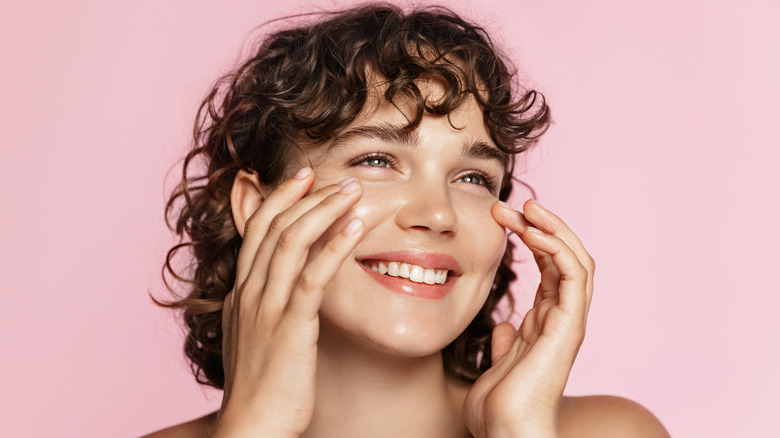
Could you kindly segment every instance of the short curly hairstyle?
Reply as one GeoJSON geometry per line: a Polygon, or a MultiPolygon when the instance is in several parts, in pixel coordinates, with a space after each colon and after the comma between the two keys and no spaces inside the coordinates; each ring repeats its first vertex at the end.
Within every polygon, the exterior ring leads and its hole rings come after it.
{"type": "MultiPolygon", "coordinates": [[[[386,87],[383,98],[392,103],[398,98],[408,99],[416,110],[406,129],[416,129],[425,114],[447,115],[472,95],[483,110],[484,122],[495,144],[507,155],[506,174],[499,193],[500,200],[506,200],[511,192],[515,154],[525,151],[550,125],[550,112],[541,93],[519,87],[514,67],[500,54],[485,31],[443,7],[429,7],[407,11],[389,4],[369,4],[338,12],[298,16],[294,27],[272,33],[260,42],[252,57],[217,81],[200,106],[194,128],[194,146],[184,158],[181,183],[172,192],[166,206],[166,221],[181,239],[168,253],[162,274],[166,285],[176,298],[170,302],[157,302],[166,307],[182,309],[187,335],[184,348],[197,382],[220,388],[224,385],[221,318],[224,298],[231,290],[235,281],[237,258],[242,240],[233,221],[230,204],[231,187],[239,169],[257,174],[262,184],[269,186],[280,184],[295,153],[298,139],[308,137],[313,143],[324,142],[338,135],[359,116],[378,77],[386,87]],[[434,102],[426,101],[416,82],[433,78],[445,86],[445,95],[434,102]],[[182,249],[193,261],[183,268],[176,266],[175,257],[182,249]],[[185,284],[187,297],[177,296],[171,280],[185,284]]],[[[443,350],[444,368],[450,376],[472,382],[490,367],[490,337],[495,323],[491,315],[516,276],[511,268],[512,246],[510,241],[485,304],[464,332],[443,350]]]]}

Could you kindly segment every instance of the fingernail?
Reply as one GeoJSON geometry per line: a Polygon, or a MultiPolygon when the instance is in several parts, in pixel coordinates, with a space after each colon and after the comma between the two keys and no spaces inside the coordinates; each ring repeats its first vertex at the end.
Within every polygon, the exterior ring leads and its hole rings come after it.
{"type": "Polygon", "coordinates": [[[529,198],[528,201],[539,206],[540,207],[544,208],[538,201],[532,198],[529,198]]]}
{"type": "Polygon", "coordinates": [[[500,201],[497,201],[499,205],[507,209],[512,210],[512,209],[508,204],[503,201],[499,200],[500,201]]]}
{"type": "Polygon", "coordinates": [[[343,187],[349,184],[350,182],[355,181],[356,181],[356,178],[352,177],[348,177],[339,182],[338,185],[342,186],[343,187]]]}
{"type": "Polygon", "coordinates": [[[344,194],[348,194],[353,192],[357,190],[360,186],[360,185],[354,177],[351,181],[342,186],[340,193],[344,194]]]}
{"type": "Polygon", "coordinates": [[[348,236],[353,236],[357,234],[361,229],[363,225],[362,221],[358,218],[354,218],[344,227],[344,234],[348,236]]]}
{"type": "Polygon", "coordinates": [[[298,180],[302,180],[309,176],[311,172],[311,168],[309,167],[305,167],[301,169],[295,174],[294,178],[298,180]]]}

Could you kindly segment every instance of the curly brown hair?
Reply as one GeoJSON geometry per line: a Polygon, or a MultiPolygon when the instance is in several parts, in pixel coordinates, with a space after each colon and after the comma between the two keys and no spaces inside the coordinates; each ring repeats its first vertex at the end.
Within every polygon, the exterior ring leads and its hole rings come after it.
{"type": "MultiPolygon", "coordinates": [[[[515,69],[498,51],[484,30],[443,7],[429,7],[408,12],[389,4],[369,4],[339,12],[295,17],[311,19],[307,24],[275,32],[262,41],[252,57],[230,73],[220,78],[200,105],[194,128],[194,147],[183,159],[182,179],[166,204],[166,221],[182,240],[168,252],[162,274],[167,288],[177,296],[167,274],[186,285],[188,296],[160,305],[181,309],[188,331],[184,348],[197,382],[220,388],[224,385],[221,324],[223,300],[234,285],[238,252],[242,241],[231,215],[230,191],[238,170],[256,173],[264,186],[279,185],[303,135],[318,144],[339,135],[361,113],[378,75],[386,87],[383,98],[392,103],[397,97],[409,100],[417,110],[406,129],[416,129],[425,114],[447,115],[472,95],[484,111],[484,121],[495,144],[507,154],[506,173],[498,198],[506,201],[511,191],[515,155],[526,150],[550,125],[550,113],[543,96],[534,90],[523,90],[517,83],[515,69]],[[445,85],[445,97],[427,102],[417,84],[420,79],[435,79],[445,85]],[[181,270],[174,261],[181,249],[193,262],[181,270]]],[[[472,382],[490,367],[490,337],[494,324],[492,313],[516,276],[511,268],[513,246],[509,243],[485,304],[464,332],[443,350],[444,367],[449,375],[472,382]]]]}

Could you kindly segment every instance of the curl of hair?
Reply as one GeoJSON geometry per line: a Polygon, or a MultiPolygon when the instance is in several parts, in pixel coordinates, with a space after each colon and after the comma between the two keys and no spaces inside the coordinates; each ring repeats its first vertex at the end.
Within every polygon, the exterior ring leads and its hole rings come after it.
{"type": "MultiPolygon", "coordinates": [[[[225,384],[222,362],[222,306],[235,281],[237,258],[242,240],[235,227],[230,209],[230,191],[238,170],[256,173],[263,185],[273,186],[281,182],[302,135],[321,143],[341,133],[362,112],[378,72],[387,86],[383,97],[392,103],[398,96],[412,102],[416,109],[415,117],[410,119],[407,129],[417,128],[425,114],[447,115],[472,95],[484,111],[484,122],[495,144],[507,155],[507,172],[498,198],[505,201],[511,192],[514,155],[524,151],[549,127],[550,113],[543,96],[534,90],[521,90],[516,82],[514,69],[499,53],[484,30],[442,7],[432,7],[406,12],[390,4],[370,4],[340,12],[319,14],[312,23],[273,33],[264,40],[251,58],[217,81],[200,106],[194,128],[193,147],[183,160],[181,180],[166,204],[166,221],[180,237],[180,243],[169,250],[162,274],[167,287],[176,295],[167,276],[187,285],[188,296],[158,305],[182,309],[187,335],[184,348],[197,382],[220,388],[225,384]],[[434,102],[426,101],[415,81],[432,78],[446,85],[445,95],[434,102]],[[175,269],[174,257],[184,249],[193,260],[192,269],[175,269]]],[[[490,367],[490,337],[494,323],[491,314],[516,277],[511,268],[512,248],[511,241],[495,276],[494,283],[486,303],[465,331],[443,350],[445,369],[449,375],[472,382],[490,367]]]]}

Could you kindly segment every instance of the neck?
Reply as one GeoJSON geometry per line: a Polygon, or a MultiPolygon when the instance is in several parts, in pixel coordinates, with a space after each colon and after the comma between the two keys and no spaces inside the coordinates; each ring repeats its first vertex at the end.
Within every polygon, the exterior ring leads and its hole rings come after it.
{"type": "Polygon", "coordinates": [[[344,335],[336,328],[322,323],[318,347],[316,402],[312,422],[303,437],[308,438],[337,436],[342,437],[396,437],[400,436],[455,437],[469,436],[462,419],[462,404],[467,388],[450,381],[444,373],[441,352],[422,357],[405,357],[378,351],[344,335]]]}

